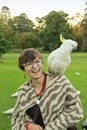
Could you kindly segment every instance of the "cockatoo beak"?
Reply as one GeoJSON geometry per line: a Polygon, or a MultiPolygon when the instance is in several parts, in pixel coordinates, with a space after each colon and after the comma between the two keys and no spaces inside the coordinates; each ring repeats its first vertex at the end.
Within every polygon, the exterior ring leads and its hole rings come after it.
{"type": "Polygon", "coordinates": [[[65,40],[65,39],[61,33],[60,38],[60,40],[63,44],[65,40]]]}

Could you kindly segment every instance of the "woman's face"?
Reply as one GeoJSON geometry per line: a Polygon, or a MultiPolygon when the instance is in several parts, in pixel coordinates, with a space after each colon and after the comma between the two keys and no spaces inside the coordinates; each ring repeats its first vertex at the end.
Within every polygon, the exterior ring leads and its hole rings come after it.
{"type": "Polygon", "coordinates": [[[43,64],[42,63],[42,59],[41,59],[37,57],[36,57],[34,61],[30,62],[25,65],[25,72],[29,75],[31,79],[35,79],[40,78],[42,74],[42,70],[43,64]]]}

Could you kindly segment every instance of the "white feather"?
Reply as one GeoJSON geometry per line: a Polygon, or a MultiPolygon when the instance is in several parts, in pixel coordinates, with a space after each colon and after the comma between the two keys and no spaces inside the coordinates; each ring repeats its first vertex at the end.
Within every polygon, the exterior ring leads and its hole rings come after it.
{"type": "Polygon", "coordinates": [[[18,91],[16,92],[15,93],[10,96],[12,97],[17,97],[18,95],[18,91]]]}
{"type": "Polygon", "coordinates": [[[80,95],[80,91],[78,90],[77,89],[77,94],[80,95]]]}
{"type": "Polygon", "coordinates": [[[48,71],[55,73],[64,73],[64,72],[69,65],[71,61],[71,56],[70,55],[73,49],[76,49],[78,44],[77,43],[77,42],[70,39],[66,39],[68,40],[65,40],[63,44],[61,44],[61,46],[52,52],[50,54],[48,57],[47,63],[48,65],[48,71]]]}
{"type": "Polygon", "coordinates": [[[81,74],[79,72],[75,72],[75,75],[79,76],[81,74]]]}
{"type": "Polygon", "coordinates": [[[12,109],[9,109],[5,111],[2,112],[5,114],[12,114],[14,110],[14,108],[10,108],[12,109]]]}

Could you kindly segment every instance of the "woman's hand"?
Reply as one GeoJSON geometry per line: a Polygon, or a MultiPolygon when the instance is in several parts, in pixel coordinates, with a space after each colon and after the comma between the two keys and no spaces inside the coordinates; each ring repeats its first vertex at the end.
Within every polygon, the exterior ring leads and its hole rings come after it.
{"type": "Polygon", "coordinates": [[[32,123],[31,123],[28,128],[28,130],[43,130],[43,128],[39,125],[32,123]]]}

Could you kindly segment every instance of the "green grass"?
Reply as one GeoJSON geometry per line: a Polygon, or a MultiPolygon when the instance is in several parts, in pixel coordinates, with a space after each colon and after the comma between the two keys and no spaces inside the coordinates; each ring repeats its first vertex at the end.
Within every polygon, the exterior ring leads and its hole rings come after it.
{"type": "MultiPolygon", "coordinates": [[[[18,90],[19,86],[26,81],[24,78],[24,72],[19,69],[17,64],[18,64],[17,62],[19,54],[5,54],[0,60],[0,125],[0,130],[5,130],[3,129],[10,130],[11,130],[11,115],[6,115],[2,113],[4,111],[14,106],[15,102],[16,102],[16,98],[12,98],[11,95],[18,90]]],[[[83,129],[81,127],[81,126],[83,122],[87,117],[87,53],[72,53],[71,58],[72,56],[72,61],[70,65],[67,69],[65,73],[65,74],[71,82],[75,87],[78,91],[79,89],[81,93],[80,98],[82,103],[84,115],[84,119],[79,122],[77,126],[78,126],[79,130],[83,129]],[[80,74],[79,76],[75,75],[75,72],[79,72],[80,74]]],[[[43,59],[44,71],[47,71],[47,66],[46,64],[48,53],[44,53],[46,54],[43,54],[43,59]]]]}

